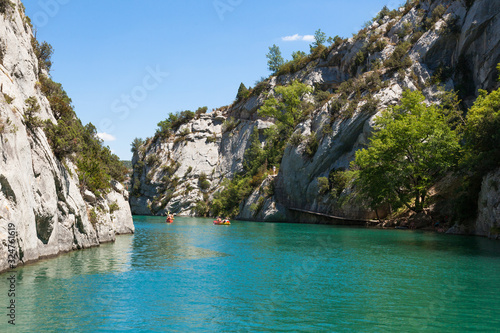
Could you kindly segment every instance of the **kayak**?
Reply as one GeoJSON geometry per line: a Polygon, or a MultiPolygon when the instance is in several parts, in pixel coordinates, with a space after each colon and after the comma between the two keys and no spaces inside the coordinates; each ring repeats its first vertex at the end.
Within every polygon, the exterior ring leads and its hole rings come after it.
{"type": "Polygon", "coordinates": [[[168,223],[173,223],[173,220],[175,219],[171,218],[167,218],[166,221],[168,223]]]}
{"type": "Polygon", "coordinates": [[[213,224],[216,225],[229,225],[231,224],[229,220],[225,220],[220,222],[216,221],[213,221],[213,224]]]}

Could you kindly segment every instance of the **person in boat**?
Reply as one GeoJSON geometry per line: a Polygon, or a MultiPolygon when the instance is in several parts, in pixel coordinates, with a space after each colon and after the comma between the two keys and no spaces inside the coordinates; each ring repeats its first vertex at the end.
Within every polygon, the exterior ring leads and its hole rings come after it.
{"type": "Polygon", "coordinates": [[[229,221],[230,223],[229,218],[226,217],[223,221],[225,223],[229,223],[229,221]]]}
{"type": "Polygon", "coordinates": [[[218,223],[222,223],[222,221],[220,217],[217,217],[216,223],[217,222],[218,223]]]}
{"type": "Polygon", "coordinates": [[[169,212],[168,211],[166,221],[169,222],[169,221],[173,221],[173,215],[169,212]]]}

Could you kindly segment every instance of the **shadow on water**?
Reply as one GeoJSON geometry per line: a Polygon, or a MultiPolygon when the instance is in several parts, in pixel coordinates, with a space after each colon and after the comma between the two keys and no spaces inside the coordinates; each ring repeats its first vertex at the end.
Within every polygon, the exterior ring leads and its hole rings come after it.
{"type": "Polygon", "coordinates": [[[440,234],[430,231],[397,230],[377,229],[367,229],[364,233],[355,232],[359,236],[349,237],[349,240],[356,240],[371,245],[375,245],[387,248],[393,248],[400,253],[414,253],[418,251],[426,251],[431,253],[438,252],[444,252],[458,256],[491,257],[496,258],[500,257],[500,242],[481,237],[440,234]]]}

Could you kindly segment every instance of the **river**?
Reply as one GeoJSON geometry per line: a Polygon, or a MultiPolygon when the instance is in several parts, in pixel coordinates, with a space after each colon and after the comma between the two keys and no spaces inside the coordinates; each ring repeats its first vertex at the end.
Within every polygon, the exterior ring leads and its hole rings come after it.
{"type": "Polygon", "coordinates": [[[135,216],[136,234],[119,236],[115,243],[63,255],[19,268],[13,273],[2,273],[0,282],[1,332],[125,331],[188,332],[283,332],[291,331],[326,332],[356,332],[365,331],[386,332],[415,331],[446,332],[497,331],[500,326],[500,242],[481,238],[454,236],[406,230],[385,230],[317,225],[260,223],[234,221],[231,226],[213,226],[210,219],[176,217],[174,224],[165,224],[163,218],[135,216]],[[15,326],[8,324],[9,276],[15,274],[15,326]]]}

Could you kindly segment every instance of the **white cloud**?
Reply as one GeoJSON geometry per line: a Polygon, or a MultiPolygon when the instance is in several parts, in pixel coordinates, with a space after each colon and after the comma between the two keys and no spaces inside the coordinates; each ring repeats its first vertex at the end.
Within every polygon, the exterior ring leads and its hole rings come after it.
{"type": "Polygon", "coordinates": [[[302,40],[309,42],[313,42],[315,41],[315,37],[312,35],[305,35],[302,40]]]}
{"type": "Polygon", "coordinates": [[[115,141],[116,139],[113,135],[106,133],[98,133],[97,136],[104,141],[115,141]]]}
{"type": "Polygon", "coordinates": [[[292,36],[288,36],[282,37],[283,42],[284,41],[294,41],[298,40],[302,38],[303,37],[297,34],[296,34],[292,36]]]}
{"type": "Polygon", "coordinates": [[[304,41],[311,42],[315,40],[314,36],[312,35],[305,35],[303,36],[298,34],[294,34],[296,35],[282,37],[282,40],[285,41],[304,41]]]}

